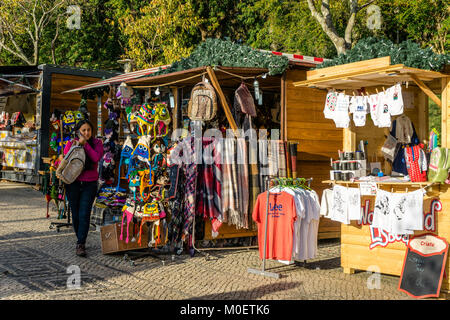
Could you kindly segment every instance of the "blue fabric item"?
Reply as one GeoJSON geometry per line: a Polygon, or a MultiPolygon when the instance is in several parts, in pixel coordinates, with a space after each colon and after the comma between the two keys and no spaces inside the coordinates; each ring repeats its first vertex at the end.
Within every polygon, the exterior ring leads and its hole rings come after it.
{"type": "MultiPolygon", "coordinates": [[[[401,144],[401,146],[398,151],[393,162],[392,169],[394,171],[398,173],[400,173],[406,176],[408,173],[404,155],[404,147],[409,145],[408,144],[401,144]]],[[[411,138],[411,143],[409,144],[411,146],[418,145],[420,142],[418,137],[413,123],[411,123],[412,125],[413,130],[413,134],[411,138]]],[[[397,138],[395,134],[396,132],[396,119],[392,124],[392,129],[390,133],[393,137],[397,138]]]]}
{"type": "Polygon", "coordinates": [[[72,213],[72,222],[75,233],[77,237],[77,244],[85,244],[89,229],[91,212],[97,191],[97,181],[86,182],[82,181],[76,181],[70,185],[66,185],[67,196],[72,213]]]}

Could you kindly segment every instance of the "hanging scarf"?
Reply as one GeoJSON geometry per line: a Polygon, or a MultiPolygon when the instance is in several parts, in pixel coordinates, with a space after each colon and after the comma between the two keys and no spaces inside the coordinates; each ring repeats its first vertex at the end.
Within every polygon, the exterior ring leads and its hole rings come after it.
{"type": "Polygon", "coordinates": [[[239,222],[235,225],[239,228],[244,228],[248,229],[248,214],[249,192],[248,169],[248,161],[247,159],[248,155],[246,141],[242,138],[237,138],[237,153],[238,157],[237,168],[237,177],[238,193],[239,205],[240,217],[239,222]]]}

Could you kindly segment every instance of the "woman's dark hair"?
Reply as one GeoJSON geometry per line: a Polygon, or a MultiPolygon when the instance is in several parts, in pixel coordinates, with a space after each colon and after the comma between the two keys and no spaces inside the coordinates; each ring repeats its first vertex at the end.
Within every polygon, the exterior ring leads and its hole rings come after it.
{"type": "MultiPolygon", "coordinates": [[[[84,124],[88,124],[91,128],[92,133],[90,138],[87,141],[92,148],[94,148],[94,128],[92,124],[89,120],[85,119],[84,119],[82,120],[81,120],[76,124],[75,129],[74,128],[77,137],[78,137],[78,133],[80,129],[84,124]]],[[[94,164],[92,160],[86,154],[85,161],[85,169],[93,169],[94,164]]]]}

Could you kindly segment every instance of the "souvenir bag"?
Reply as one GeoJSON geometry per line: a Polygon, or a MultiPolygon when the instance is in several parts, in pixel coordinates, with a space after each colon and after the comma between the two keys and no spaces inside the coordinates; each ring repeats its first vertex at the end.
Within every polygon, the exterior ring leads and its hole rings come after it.
{"type": "Polygon", "coordinates": [[[444,183],[448,176],[448,172],[450,168],[449,149],[437,147],[438,148],[434,148],[431,154],[429,167],[428,174],[428,181],[444,183]]]}
{"type": "Polygon", "coordinates": [[[326,101],[325,106],[323,112],[326,119],[332,119],[333,117],[333,113],[335,112],[337,103],[337,93],[334,91],[329,91],[326,97],[326,101]]]}
{"type": "Polygon", "coordinates": [[[84,149],[76,140],[74,142],[68,153],[66,154],[56,170],[56,174],[58,178],[62,180],[64,183],[69,184],[73,183],[83,171],[85,163],[85,157],[86,157],[84,149]]]}
{"type": "Polygon", "coordinates": [[[417,145],[412,147],[405,147],[404,151],[405,155],[405,160],[409,177],[410,177],[411,182],[422,182],[427,181],[427,165],[426,156],[421,145],[417,145]]]}
{"type": "Polygon", "coordinates": [[[244,82],[242,82],[238,89],[235,92],[235,103],[240,107],[240,111],[243,113],[248,115],[252,117],[256,117],[256,110],[253,97],[244,82]]]}
{"type": "Polygon", "coordinates": [[[384,144],[381,149],[381,151],[385,159],[390,161],[393,162],[400,146],[396,138],[389,134],[384,144]]]}
{"type": "Polygon", "coordinates": [[[215,116],[217,111],[217,99],[215,91],[211,84],[203,81],[194,86],[191,92],[191,98],[188,105],[188,116],[191,120],[200,121],[208,121],[212,120],[215,116]]]}

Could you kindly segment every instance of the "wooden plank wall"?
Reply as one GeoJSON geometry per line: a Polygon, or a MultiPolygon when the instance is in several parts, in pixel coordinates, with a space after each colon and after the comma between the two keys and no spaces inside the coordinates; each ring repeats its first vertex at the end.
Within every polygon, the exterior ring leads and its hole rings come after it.
{"type": "MultiPolygon", "coordinates": [[[[52,76],[50,110],[50,115],[56,109],[57,109],[63,112],[69,110],[78,110],[79,106],[80,106],[81,96],[78,92],[61,94],[62,92],[101,80],[99,78],[79,76],[69,75],[65,74],[53,73],[52,76]]],[[[88,100],[88,110],[90,114],[90,121],[94,127],[94,133],[97,132],[97,100],[88,100]]],[[[102,120],[104,123],[107,119],[107,111],[103,109],[102,116],[102,120]]],[[[49,147],[49,156],[57,154],[49,147]]],[[[107,97],[105,94],[102,100],[102,104],[106,101],[107,97]]],[[[55,131],[51,128],[50,134],[55,131]]]]}
{"type": "MultiPolygon", "coordinates": [[[[330,158],[337,159],[337,151],[342,149],[343,139],[342,129],[336,129],[334,122],[324,118],[323,111],[327,91],[300,87],[294,87],[292,82],[305,80],[306,75],[306,71],[298,70],[288,70],[286,80],[286,87],[287,139],[299,142],[298,149],[298,156],[297,171],[299,177],[313,178],[312,188],[317,191],[320,197],[324,189],[329,187],[321,183],[324,180],[329,180],[330,162],[330,158]]],[[[331,220],[326,218],[321,218],[319,226],[319,239],[330,238],[339,238],[340,234],[340,223],[331,220]]]]}

